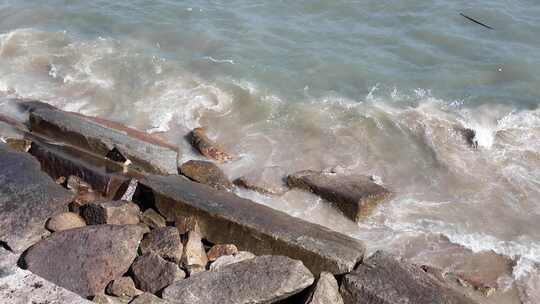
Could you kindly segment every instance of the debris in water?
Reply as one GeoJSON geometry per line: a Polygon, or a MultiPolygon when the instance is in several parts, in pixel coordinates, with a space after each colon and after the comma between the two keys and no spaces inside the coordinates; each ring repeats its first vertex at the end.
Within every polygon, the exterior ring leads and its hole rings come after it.
{"type": "Polygon", "coordinates": [[[493,29],[491,30],[495,29],[490,26],[485,24],[470,17],[462,13],[460,13],[460,15],[469,20],[473,22],[489,29],[493,29]]]}

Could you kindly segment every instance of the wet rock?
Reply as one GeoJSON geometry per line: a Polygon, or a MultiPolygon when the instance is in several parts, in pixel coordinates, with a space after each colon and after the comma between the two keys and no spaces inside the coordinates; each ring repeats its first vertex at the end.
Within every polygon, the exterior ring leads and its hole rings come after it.
{"type": "Polygon", "coordinates": [[[234,255],[227,255],[218,257],[210,266],[210,271],[215,271],[219,270],[225,266],[241,262],[247,260],[252,259],[256,257],[255,255],[249,252],[243,251],[241,251],[234,255]]]}
{"type": "Polygon", "coordinates": [[[238,250],[236,246],[232,244],[217,244],[219,245],[214,245],[208,252],[207,254],[208,260],[212,262],[216,260],[218,258],[222,256],[227,256],[234,255],[238,253],[238,250]]]}
{"type": "Polygon", "coordinates": [[[109,283],[107,287],[107,293],[114,296],[132,298],[141,294],[144,293],[136,288],[132,278],[128,277],[121,277],[116,279],[109,283]]]}
{"type": "Polygon", "coordinates": [[[305,303],[308,304],[344,304],[343,300],[339,291],[339,287],[336,280],[333,275],[327,272],[322,272],[314,287],[305,303]]]}
{"type": "Polygon", "coordinates": [[[50,217],[67,210],[68,203],[73,199],[73,195],[58,185],[48,176],[40,170],[40,164],[29,154],[15,151],[0,142],[0,215],[0,241],[6,244],[12,251],[21,252],[34,243],[47,233],[45,229],[45,223],[50,217]]]}
{"type": "Polygon", "coordinates": [[[476,138],[476,131],[472,129],[466,128],[456,128],[457,132],[459,132],[463,137],[467,144],[472,148],[477,149],[478,147],[478,141],[476,138]]]}
{"type": "Polygon", "coordinates": [[[289,189],[285,181],[286,175],[285,171],[280,167],[276,166],[266,167],[261,170],[254,171],[239,178],[233,182],[238,186],[265,194],[274,195],[281,195],[288,191],[289,189]]]}
{"type": "Polygon", "coordinates": [[[185,276],[184,272],[174,263],[166,261],[156,254],[152,252],[147,252],[147,253],[137,258],[133,264],[131,269],[136,286],[141,290],[146,292],[155,293],[166,287],[176,281],[183,279],[185,276]]]}
{"type": "Polygon", "coordinates": [[[148,226],[153,229],[161,228],[166,226],[166,220],[158,213],[153,209],[149,208],[150,209],[145,210],[142,215],[141,217],[141,221],[148,226]]]}
{"type": "Polygon", "coordinates": [[[159,212],[171,221],[184,217],[194,217],[205,239],[214,244],[230,243],[259,255],[269,254],[284,255],[301,260],[313,272],[317,274],[324,270],[337,274],[350,272],[357,263],[363,259],[364,247],[360,241],[320,226],[291,216],[287,214],[240,197],[225,191],[218,191],[208,186],[186,180],[177,176],[162,176],[152,175],[141,179],[139,183],[141,196],[133,199],[143,201],[152,201],[159,212]]]}
{"type": "Polygon", "coordinates": [[[208,185],[218,190],[233,190],[233,185],[226,176],[220,168],[212,162],[206,161],[191,160],[181,165],[180,169],[180,173],[185,176],[196,182],[208,185]]]}
{"type": "Polygon", "coordinates": [[[173,303],[192,304],[210,304],[217,303],[221,304],[230,303],[240,304],[255,303],[273,303],[286,298],[301,291],[313,283],[313,275],[300,261],[281,256],[263,256],[227,266],[217,271],[205,272],[184,280],[175,283],[163,290],[163,298],[173,303]]]}
{"type": "Polygon", "coordinates": [[[146,234],[141,242],[140,248],[142,253],[153,252],[160,256],[166,260],[179,264],[181,260],[183,252],[183,247],[179,232],[175,227],[164,227],[162,228],[158,228],[146,234]]]}
{"type": "Polygon", "coordinates": [[[48,303],[91,304],[91,302],[74,293],[52,283],[30,272],[17,267],[16,263],[18,256],[0,247],[0,303],[11,304],[48,303]]]}
{"type": "Polygon", "coordinates": [[[90,185],[92,190],[107,198],[112,199],[120,189],[129,183],[130,179],[122,174],[123,170],[122,167],[104,158],[97,157],[75,148],[68,146],[51,144],[38,140],[33,140],[29,153],[33,155],[41,164],[43,170],[50,176],[56,179],[63,176],[73,176],[78,178],[71,178],[72,185],[67,185],[75,187],[78,196],[83,195],[89,196],[88,202],[96,194],[86,190],[86,185],[90,185]],[[82,182],[81,186],[76,184],[78,180],[82,182]]]}
{"type": "Polygon", "coordinates": [[[113,225],[134,225],[139,223],[140,219],[139,217],[140,211],[139,207],[134,203],[126,201],[107,201],[103,202],[96,202],[85,205],[82,211],[82,215],[88,225],[112,224],[113,225]]]}
{"type": "Polygon", "coordinates": [[[371,257],[358,266],[352,273],[345,276],[340,290],[345,303],[386,304],[402,303],[429,304],[435,303],[454,304],[470,304],[477,303],[456,291],[430,274],[424,271],[421,267],[404,262],[391,255],[378,251],[371,257]]]}
{"type": "Polygon", "coordinates": [[[74,113],[62,111],[58,109],[32,104],[28,106],[30,110],[30,128],[32,132],[38,133],[58,141],[64,142],[104,157],[114,149],[132,162],[131,166],[137,170],[160,174],[175,174],[177,170],[177,162],[178,152],[176,148],[160,139],[140,131],[109,121],[97,118],[93,118],[74,113]]]}
{"type": "Polygon", "coordinates": [[[143,293],[143,294],[137,297],[132,301],[131,300],[130,304],[165,304],[170,303],[150,293],[143,293]]]}
{"type": "Polygon", "coordinates": [[[50,218],[46,225],[46,228],[54,232],[56,232],[70,229],[82,227],[86,226],[85,220],[76,213],[69,212],[65,212],[56,215],[50,218]]]}
{"type": "Polygon", "coordinates": [[[103,293],[107,284],[112,280],[119,277],[126,272],[136,256],[138,244],[142,238],[143,231],[140,227],[133,225],[122,226],[118,225],[99,225],[97,226],[88,226],[54,233],[48,238],[37,243],[28,250],[24,260],[30,271],[50,281],[85,297],[103,293]]]}
{"type": "Polygon", "coordinates": [[[193,230],[188,232],[188,239],[185,245],[184,250],[182,261],[183,266],[188,272],[191,275],[205,270],[206,264],[208,263],[208,259],[202,241],[202,237],[198,230],[193,230]]]}
{"type": "Polygon", "coordinates": [[[190,134],[190,139],[192,144],[200,153],[208,158],[222,163],[230,161],[235,158],[226,152],[225,152],[224,148],[215,142],[208,138],[205,128],[195,128],[190,134]]]}
{"type": "Polygon", "coordinates": [[[20,152],[28,152],[31,146],[31,141],[27,139],[11,138],[6,138],[5,140],[6,144],[12,148],[13,149],[20,152]]]}
{"type": "Polygon", "coordinates": [[[359,175],[349,175],[318,172],[307,170],[298,172],[288,177],[288,182],[289,186],[306,190],[312,192],[333,203],[349,218],[357,222],[370,213],[373,208],[390,197],[392,193],[385,188],[373,182],[369,176],[359,175]]]}

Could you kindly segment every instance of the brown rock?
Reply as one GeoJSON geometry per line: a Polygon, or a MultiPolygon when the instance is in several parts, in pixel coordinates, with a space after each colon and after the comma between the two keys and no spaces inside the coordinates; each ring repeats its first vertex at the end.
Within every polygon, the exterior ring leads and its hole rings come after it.
{"type": "Polygon", "coordinates": [[[205,270],[206,264],[208,263],[208,259],[202,241],[202,237],[199,231],[193,230],[188,232],[188,239],[184,248],[182,263],[184,267],[188,272],[191,275],[205,270]]]}
{"type": "Polygon", "coordinates": [[[11,138],[7,138],[5,141],[11,148],[20,152],[28,152],[31,146],[31,141],[27,139],[11,138]]]}
{"type": "Polygon", "coordinates": [[[103,294],[98,294],[100,295],[95,295],[92,299],[93,303],[104,304],[126,304],[129,302],[130,298],[126,298],[114,297],[103,294]]]}
{"type": "Polygon", "coordinates": [[[178,229],[174,227],[165,227],[161,228],[157,228],[146,234],[141,242],[140,248],[142,253],[153,252],[166,260],[179,264],[181,260],[183,252],[183,247],[178,229]]]}
{"type": "Polygon", "coordinates": [[[56,215],[50,218],[46,224],[46,228],[54,232],[56,232],[70,229],[82,227],[86,226],[86,223],[82,217],[75,213],[69,212],[65,212],[56,215]]]}
{"type": "Polygon", "coordinates": [[[348,175],[319,172],[308,170],[298,172],[288,177],[288,182],[289,186],[298,188],[310,191],[333,203],[349,218],[357,222],[370,213],[373,208],[391,196],[391,192],[383,187],[373,182],[369,176],[357,175],[348,175]]]}
{"type": "Polygon", "coordinates": [[[86,182],[79,177],[77,176],[72,175],[68,177],[67,182],[67,188],[73,192],[75,193],[86,192],[93,192],[91,185],[86,182]]]}
{"type": "Polygon", "coordinates": [[[208,138],[205,128],[196,128],[190,133],[191,141],[192,145],[203,155],[209,158],[221,163],[230,161],[235,158],[225,152],[224,148],[215,142],[208,138]]]}
{"type": "Polygon", "coordinates": [[[152,202],[160,213],[170,221],[175,221],[180,218],[193,216],[204,238],[214,244],[230,243],[259,255],[269,254],[284,255],[301,260],[315,275],[325,270],[335,274],[341,274],[349,272],[362,260],[365,249],[362,242],[358,240],[276,210],[249,200],[241,198],[234,194],[226,191],[218,191],[208,186],[193,182],[177,176],[165,176],[149,175],[139,180],[139,196],[133,199],[138,202],[152,202]]]}
{"type": "Polygon", "coordinates": [[[219,167],[213,163],[208,161],[191,160],[181,165],[180,169],[180,173],[185,176],[196,182],[208,185],[218,190],[233,190],[233,185],[219,167]]]}
{"type": "Polygon", "coordinates": [[[319,278],[313,288],[305,304],[342,304],[344,303],[340,293],[338,284],[334,276],[327,272],[322,272],[319,278]]]}
{"type": "Polygon", "coordinates": [[[404,303],[427,304],[439,303],[442,304],[474,304],[476,302],[453,289],[422,269],[421,267],[407,263],[395,257],[379,251],[371,257],[358,266],[352,273],[345,276],[340,290],[344,301],[347,304],[359,303],[368,304],[387,304],[404,303]]]}
{"type": "Polygon", "coordinates": [[[139,215],[140,211],[138,206],[132,202],[124,201],[106,201],[104,202],[96,202],[85,205],[82,211],[82,215],[88,225],[110,224],[115,225],[134,225],[140,223],[139,215]]]}
{"type": "Polygon", "coordinates": [[[147,253],[137,258],[131,268],[136,286],[143,291],[155,293],[166,287],[176,281],[183,279],[185,275],[181,269],[174,263],[166,261],[159,256],[152,252],[147,252],[147,253]]]}
{"type": "Polygon", "coordinates": [[[266,167],[261,170],[254,171],[239,178],[233,182],[238,186],[265,194],[274,195],[282,195],[289,189],[286,183],[286,174],[284,170],[280,167],[276,166],[266,167]]]}
{"type": "Polygon", "coordinates": [[[200,231],[196,218],[192,216],[177,216],[175,219],[175,228],[176,226],[180,233],[181,234],[183,235],[193,230],[198,230],[200,231]]]}
{"type": "Polygon", "coordinates": [[[146,210],[145,210],[142,215],[141,217],[141,221],[153,229],[161,228],[166,226],[166,220],[158,213],[154,210],[154,209],[150,208],[146,210]]]}
{"type": "Polygon", "coordinates": [[[119,277],[126,272],[136,256],[138,244],[142,238],[142,229],[135,225],[97,225],[67,230],[55,233],[48,238],[37,243],[28,250],[24,260],[30,271],[54,283],[85,297],[103,293],[107,284],[112,280],[119,277]]]}
{"type": "Polygon", "coordinates": [[[137,289],[136,288],[132,278],[128,277],[121,277],[116,279],[109,283],[107,287],[107,293],[114,296],[121,297],[125,297],[132,298],[136,296],[141,295],[143,292],[137,289]]]}
{"type": "Polygon", "coordinates": [[[217,244],[219,245],[214,245],[208,252],[207,254],[208,260],[212,262],[216,260],[218,258],[222,256],[234,255],[238,253],[238,250],[236,246],[232,244],[217,244]]]}
{"type": "Polygon", "coordinates": [[[150,293],[145,293],[135,298],[134,300],[129,303],[131,304],[166,304],[170,303],[150,293]]]}

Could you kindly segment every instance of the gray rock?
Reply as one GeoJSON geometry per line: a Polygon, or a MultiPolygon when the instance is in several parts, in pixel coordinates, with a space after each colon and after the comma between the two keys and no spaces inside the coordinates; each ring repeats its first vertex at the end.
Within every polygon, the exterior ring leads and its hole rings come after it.
{"type": "Polygon", "coordinates": [[[154,209],[150,208],[146,210],[145,210],[141,216],[141,221],[148,226],[153,229],[161,228],[166,226],[166,220],[158,213],[154,210],[154,209]]]}
{"type": "Polygon", "coordinates": [[[94,303],[103,304],[125,304],[129,303],[131,299],[130,298],[109,296],[104,294],[100,294],[93,297],[92,300],[94,303]]]}
{"type": "Polygon", "coordinates": [[[140,209],[136,204],[126,201],[106,201],[102,202],[96,202],[85,205],[82,211],[82,215],[88,225],[112,224],[113,225],[135,225],[139,223],[140,219],[140,209]]]}
{"type": "Polygon", "coordinates": [[[17,268],[16,263],[18,256],[0,248],[0,303],[13,304],[45,303],[54,304],[62,304],[66,303],[75,304],[93,304],[91,302],[74,293],[52,283],[28,271],[17,268]]]}
{"type": "Polygon", "coordinates": [[[214,261],[218,258],[222,256],[227,256],[234,255],[238,253],[238,251],[237,247],[233,244],[218,244],[214,246],[207,252],[207,256],[209,261],[214,261]]]}
{"type": "Polygon", "coordinates": [[[196,182],[208,185],[218,190],[233,190],[233,185],[227,177],[219,167],[213,163],[208,161],[190,160],[181,165],[180,170],[181,174],[196,182]]]}
{"type": "Polygon", "coordinates": [[[235,180],[234,183],[238,186],[265,194],[274,195],[281,195],[288,191],[289,189],[285,180],[286,174],[284,170],[280,167],[276,166],[266,167],[256,171],[251,172],[235,180]]]}
{"type": "Polygon", "coordinates": [[[364,253],[364,246],[360,241],[318,225],[293,217],[287,214],[240,197],[225,191],[218,191],[208,186],[193,182],[177,176],[161,176],[151,175],[139,180],[140,196],[133,199],[154,203],[159,212],[171,221],[184,217],[194,217],[205,239],[214,244],[230,243],[259,255],[269,254],[286,255],[292,258],[301,260],[315,275],[325,270],[335,274],[349,273],[357,263],[362,260],[364,253]]]}
{"type": "Polygon", "coordinates": [[[67,230],[55,233],[50,237],[37,243],[28,250],[25,259],[28,269],[34,273],[50,281],[85,297],[104,293],[106,285],[112,280],[121,276],[126,272],[136,256],[138,244],[142,238],[143,229],[135,225],[97,225],[67,230]]]}
{"type": "Polygon", "coordinates": [[[152,252],[147,253],[138,257],[133,264],[131,269],[136,286],[141,290],[146,292],[155,293],[166,287],[175,281],[182,280],[185,276],[184,272],[174,263],[166,261],[159,256],[152,252]]]}
{"type": "Polygon", "coordinates": [[[313,275],[300,261],[281,256],[263,256],[227,266],[218,271],[203,272],[193,277],[175,283],[163,290],[163,298],[173,303],[192,304],[237,304],[260,303],[273,303],[298,293],[313,283],[313,275]]]}
{"type": "Polygon", "coordinates": [[[210,266],[210,271],[215,271],[219,270],[225,266],[241,262],[247,260],[252,259],[256,257],[255,255],[249,252],[243,251],[241,251],[234,255],[227,255],[218,257],[210,266]]]}
{"type": "Polygon", "coordinates": [[[392,193],[387,189],[371,180],[370,176],[358,175],[350,175],[320,172],[307,170],[298,172],[288,177],[288,182],[289,186],[298,188],[310,191],[333,203],[349,218],[357,222],[370,213],[373,208],[390,197],[392,193]]]}
{"type": "Polygon", "coordinates": [[[46,234],[45,225],[46,221],[52,216],[67,210],[68,203],[73,199],[73,195],[58,185],[48,176],[40,170],[40,164],[29,154],[13,150],[0,142],[0,215],[0,240],[16,252],[21,252],[34,243],[38,241],[46,234]]]}
{"type": "Polygon", "coordinates": [[[177,162],[178,152],[176,148],[160,139],[143,132],[109,121],[64,111],[50,107],[45,107],[34,103],[28,105],[30,112],[30,128],[32,132],[38,133],[61,142],[65,142],[101,156],[109,155],[113,148],[132,162],[131,166],[138,170],[161,174],[175,174],[177,170],[177,162]]]}
{"type": "Polygon", "coordinates": [[[314,287],[305,303],[308,304],[342,304],[344,303],[340,293],[338,284],[336,280],[332,274],[327,272],[322,272],[314,287]]]}
{"type": "Polygon", "coordinates": [[[182,264],[189,274],[197,273],[205,270],[206,264],[208,263],[208,259],[202,241],[202,237],[198,230],[193,230],[188,232],[188,239],[185,245],[182,260],[182,264]]]}
{"type": "Polygon", "coordinates": [[[168,304],[169,302],[162,299],[150,293],[143,293],[143,294],[137,297],[129,303],[132,304],[168,304]]]}
{"type": "Polygon", "coordinates": [[[205,128],[195,128],[190,134],[190,139],[193,146],[195,148],[203,155],[218,162],[222,163],[230,161],[234,159],[234,157],[225,151],[223,147],[212,140],[208,137],[205,128]]]}
{"type": "Polygon", "coordinates": [[[402,303],[431,304],[435,303],[442,304],[470,304],[477,303],[448,286],[431,274],[423,270],[421,267],[407,263],[381,251],[378,251],[371,257],[358,266],[353,273],[345,275],[340,291],[346,304],[360,303],[367,304],[398,304],[402,303]]]}
{"type": "Polygon", "coordinates": [[[106,290],[108,294],[119,297],[125,297],[132,298],[136,296],[141,295],[143,292],[137,289],[131,277],[121,277],[116,279],[109,283],[106,290]]]}
{"type": "Polygon", "coordinates": [[[56,232],[70,229],[82,227],[86,226],[85,220],[76,213],[69,212],[65,212],[56,215],[52,217],[47,221],[46,228],[54,232],[56,232]]]}
{"type": "Polygon", "coordinates": [[[153,252],[166,260],[179,264],[181,260],[183,252],[183,247],[179,232],[175,227],[162,227],[154,230],[146,234],[141,242],[140,248],[142,253],[153,252]]]}

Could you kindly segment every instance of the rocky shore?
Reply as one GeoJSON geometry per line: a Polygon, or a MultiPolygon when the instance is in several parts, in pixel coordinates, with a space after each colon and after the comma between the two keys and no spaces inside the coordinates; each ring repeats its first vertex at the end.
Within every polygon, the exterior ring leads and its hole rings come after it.
{"type": "Polygon", "coordinates": [[[29,115],[28,121],[18,121],[0,114],[0,293],[0,303],[133,303],[237,304],[260,303],[352,304],[399,303],[433,304],[481,303],[476,299],[489,295],[491,287],[468,277],[455,278],[436,268],[407,262],[398,257],[381,251],[365,258],[365,246],[361,241],[235,195],[233,187],[242,187],[269,195],[280,195],[292,186],[312,192],[342,211],[345,217],[359,222],[378,204],[384,203],[394,193],[380,184],[375,177],[327,172],[304,171],[288,176],[273,168],[231,182],[218,166],[222,163],[235,161],[235,157],[206,135],[204,128],[195,129],[188,135],[193,145],[208,161],[190,161],[179,165],[179,149],[157,137],[108,121],[63,111],[41,102],[19,101],[18,106],[29,115]],[[263,181],[259,175],[272,176],[263,181]]]}

